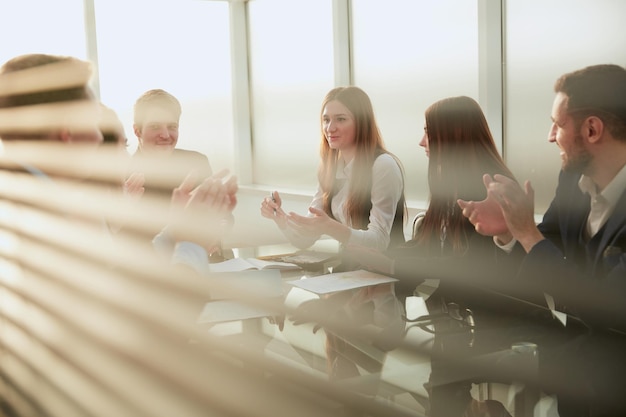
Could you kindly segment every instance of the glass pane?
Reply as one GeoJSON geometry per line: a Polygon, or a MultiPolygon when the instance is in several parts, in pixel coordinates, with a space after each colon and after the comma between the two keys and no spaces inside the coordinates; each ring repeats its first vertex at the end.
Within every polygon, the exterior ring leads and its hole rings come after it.
{"type": "Polygon", "coordinates": [[[319,161],[320,119],[320,107],[324,96],[333,86],[332,0],[265,0],[249,2],[251,80],[252,94],[254,173],[255,182],[280,187],[314,188],[317,183],[316,172],[319,161]]]}
{"type": "Polygon", "coordinates": [[[466,95],[478,100],[478,48],[477,1],[459,0],[420,1],[410,0],[385,0],[385,7],[370,0],[352,0],[354,82],[370,95],[384,139],[389,150],[401,158],[406,171],[406,193],[408,199],[420,206],[428,200],[427,169],[427,158],[418,144],[423,134],[424,110],[435,101],[450,96],[466,95]]]}
{"type": "Polygon", "coordinates": [[[47,53],[73,56],[82,59],[86,59],[86,40],[85,33],[83,0],[22,0],[20,1],[1,1],[0,6],[0,15],[2,19],[0,26],[0,39],[2,39],[2,46],[0,50],[0,64],[15,56],[27,53],[47,53]]]}
{"type": "Polygon", "coordinates": [[[96,0],[96,7],[101,96],[104,103],[117,111],[125,126],[131,153],[136,149],[136,140],[132,128],[132,108],[135,101],[143,92],[155,88],[161,88],[175,95],[181,103],[182,109],[178,147],[202,152],[208,156],[214,171],[223,168],[233,169],[233,147],[229,13],[227,2],[156,0],[136,0],[122,3],[105,0],[96,0]]]}
{"type": "Polygon", "coordinates": [[[535,190],[536,212],[543,213],[547,208],[554,194],[561,162],[557,145],[547,142],[554,91],[553,87],[556,80],[562,74],[590,65],[610,63],[626,66],[626,37],[624,33],[624,18],[626,14],[626,2],[619,0],[598,0],[591,2],[584,0],[558,0],[547,2],[539,0],[508,0],[506,14],[506,73],[507,87],[505,111],[505,155],[509,155],[507,162],[520,181],[530,179],[535,190]],[[528,30],[531,21],[533,30],[528,30]],[[581,25],[584,21],[584,31],[581,25]]]}

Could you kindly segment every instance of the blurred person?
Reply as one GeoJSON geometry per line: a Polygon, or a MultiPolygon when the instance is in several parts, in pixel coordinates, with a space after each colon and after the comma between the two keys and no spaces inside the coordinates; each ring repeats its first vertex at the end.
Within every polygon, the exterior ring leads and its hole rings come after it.
{"type": "Polygon", "coordinates": [[[89,63],[71,57],[42,54],[28,54],[16,57],[4,63],[0,69],[1,80],[0,89],[0,108],[2,112],[0,127],[0,136],[5,144],[11,141],[38,140],[97,145],[104,141],[98,125],[101,110],[88,83],[91,76],[91,68],[89,63]]]}
{"type": "MultiPolygon", "coordinates": [[[[73,57],[45,54],[26,54],[11,59],[0,67],[0,135],[5,163],[16,165],[18,169],[45,179],[61,179],[102,181],[102,177],[92,177],[103,162],[102,145],[102,106],[97,100],[89,85],[91,74],[91,64],[73,57]],[[66,167],[59,164],[46,164],[46,158],[53,158],[64,157],[64,166],[82,162],[79,172],[63,171],[66,167]],[[42,160],[42,166],[37,166],[30,160],[42,160]]],[[[186,242],[185,238],[204,249],[213,247],[220,238],[222,216],[229,216],[236,204],[236,178],[225,179],[225,172],[217,176],[195,181],[182,181],[168,201],[172,199],[173,214],[164,220],[169,226],[175,243],[186,242]],[[192,227],[182,221],[187,218],[196,222],[192,227]],[[200,217],[191,217],[192,213],[200,217]]],[[[116,183],[118,179],[106,177],[105,181],[116,183]]],[[[119,153],[115,150],[115,161],[119,161],[119,153]]],[[[119,131],[116,146],[120,146],[119,131]]],[[[7,169],[17,169],[7,165],[7,169]]]]}
{"type": "Polygon", "coordinates": [[[565,327],[575,338],[553,350],[540,350],[540,373],[547,390],[557,393],[559,416],[609,416],[626,415],[626,385],[623,380],[626,373],[626,322],[626,140],[626,69],[617,65],[604,64],[586,67],[563,75],[557,79],[554,88],[556,93],[551,110],[552,125],[547,140],[559,146],[562,162],[556,193],[540,224],[536,225],[534,218],[534,190],[528,181],[521,187],[507,175],[485,175],[484,182],[489,196],[485,199],[460,199],[459,204],[478,232],[494,236],[494,242],[505,251],[515,244],[521,245],[526,253],[519,272],[519,278],[534,284],[552,297],[557,309],[569,314],[565,327]]]}
{"type": "MultiPolygon", "coordinates": [[[[145,180],[143,173],[131,173],[127,178],[127,172],[130,161],[130,155],[127,150],[128,142],[123,125],[116,112],[111,108],[101,103],[101,116],[99,124],[99,128],[103,137],[103,141],[102,145],[105,157],[111,154],[119,154],[119,158],[115,158],[121,166],[120,170],[121,174],[119,188],[116,184],[113,188],[115,192],[114,196],[131,201],[139,201],[145,190],[144,186],[145,180]]],[[[120,231],[123,226],[120,222],[114,222],[114,224],[108,223],[110,230],[116,233],[120,231]]]]}
{"type": "Polygon", "coordinates": [[[119,146],[122,149],[126,150],[128,143],[124,127],[116,112],[111,108],[101,103],[101,116],[99,124],[99,128],[103,137],[103,144],[110,144],[119,146]]]}

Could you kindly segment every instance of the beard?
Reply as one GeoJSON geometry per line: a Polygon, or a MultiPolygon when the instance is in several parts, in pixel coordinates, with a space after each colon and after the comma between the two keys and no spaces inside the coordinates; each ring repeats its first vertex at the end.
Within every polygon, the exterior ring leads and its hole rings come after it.
{"type": "Polygon", "coordinates": [[[593,158],[590,152],[584,147],[582,135],[577,134],[574,140],[574,145],[571,149],[571,152],[565,156],[562,166],[563,171],[568,172],[584,174],[590,165],[593,158]]]}

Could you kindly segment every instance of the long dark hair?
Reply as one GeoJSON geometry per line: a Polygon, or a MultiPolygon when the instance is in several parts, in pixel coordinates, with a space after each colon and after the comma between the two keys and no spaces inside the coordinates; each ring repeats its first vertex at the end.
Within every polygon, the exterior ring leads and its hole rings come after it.
{"type": "Polygon", "coordinates": [[[486,196],[486,191],[482,180],[483,174],[500,174],[514,178],[498,152],[483,112],[476,101],[464,96],[443,99],[434,103],[425,111],[426,131],[428,138],[429,152],[428,180],[430,191],[430,202],[417,240],[441,251],[443,240],[454,255],[463,254],[467,248],[468,233],[473,227],[463,215],[456,202],[457,199],[470,200],[483,200],[486,196]]]}

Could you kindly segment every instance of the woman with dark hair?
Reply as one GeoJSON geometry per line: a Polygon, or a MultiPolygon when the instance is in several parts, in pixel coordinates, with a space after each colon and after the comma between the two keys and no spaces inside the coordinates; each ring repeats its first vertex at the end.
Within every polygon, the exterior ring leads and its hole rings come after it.
{"type": "Polygon", "coordinates": [[[468,249],[469,241],[473,234],[473,227],[462,214],[461,210],[457,203],[458,199],[474,198],[480,196],[484,199],[486,193],[482,178],[485,173],[514,177],[499,155],[483,112],[476,101],[465,96],[442,99],[432,104],[425,112],[425,133],[419,145],[424,147],[429,158],[428,177],[430,193],[430,202],[425,214],[420,232],[416,239],[427,251],[437,255],[447,255],[462,256],[468,249]]]}
{"type": "MultiPolygon", "coordinates": [[[[430,190],[430,202],[412,240],[397,250],[381,254],[365,248],[349,247],[345,254],[361,267],[394,276],[401,281],[395,285],[397,294],[411,295],[418,284],[428,278],[438,279],[439,285],[427,302],[431,314],[445,312],[463,316],[461,328],[449,329],[445,323],[437,326],[431,364],[432,372],[428,386],[430,397],[430,416],[458,417],[477,406],[470,393],[472,379],[458,379],[453,383],[448,383],[458,377],[458,370],[448,362],[483,351],[482,341],[478,339],[478,325],[508,320],[504,312],[492,321],[491,310],[498,301],[489,300],[489,296],[479,288],[489,277],[505,276],[507,271],[513,271],[518,258],[513,254],[507,254],[496,247],[491,238],[478,234],[457,203],[458,199],[482,201],[486,196],[483,174],[499,174],[514,178],[498,152],[483,112],[476,101],[464,96],[443,99],[432,104],[425,112],[424,134],[420,143],[429,158],[428,179],[430,190]],[[469,320],[477,320],[475,329],[469,320]],[[463,322],[470,324],[463,330],[463,322]]],[[[504,411],[500,404],[491,401],[477,405],[498,408],[504,411]]],[[[490,338],[488,351],[497,341],[490,338]]],[[[456,321],[449,321],[454,327],[460,324],[456,321]]]]}

